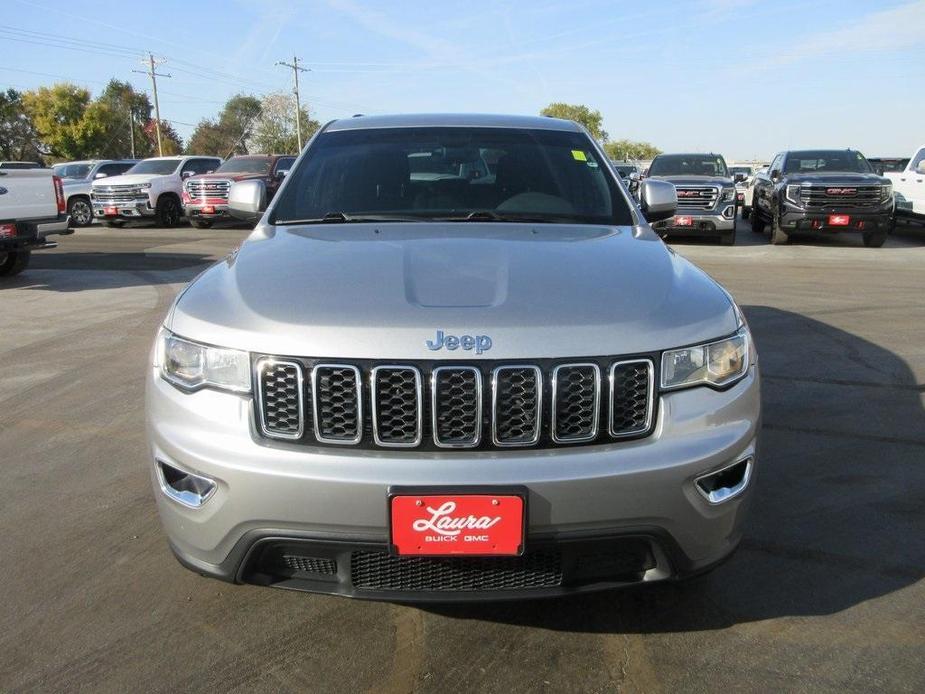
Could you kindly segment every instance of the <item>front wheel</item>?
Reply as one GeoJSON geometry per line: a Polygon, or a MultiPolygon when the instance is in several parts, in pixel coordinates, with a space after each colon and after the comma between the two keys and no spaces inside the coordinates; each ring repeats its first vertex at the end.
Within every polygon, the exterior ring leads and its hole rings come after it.
{"type": "Polygon", "coordinates": [[[760,211],[757,207],[753,207],[751,213],[751,225],[752,231],[759,234],[764,234],[766,226],[765,222],[760,215],[760,211]]]}
{"type": "Polygon", "coordinates": [[[155,213],[156,219],[158,226],[165,228],[171,228],[175,227],[179,224],[182,213],[179,201],[172,195],[166,194],[161,196],[157,203],[155,213]]]}
{"type": "Polygon", "coordinates": [[[89,199],[82,197],[74,197],[69,200],[67,208],[68,213],[74,226],[79,227],[86,227],[93,223],[93,211],[89,199]]]}
{"type": "Polygon", "coordinates": [[[878,232],[867,232],[863,233],[863,242],[866,247],[871,247],[878,248],[883,246],[887,237],[887,232],[883,231],[878,232]]]}
{"type": "Polygon", "coordinates": [[[4,253],[0,253],[0,277],[8,277],[16,275],[23,271],[29,264],[31,257],[31,250],[20,250],[4,253]]]}

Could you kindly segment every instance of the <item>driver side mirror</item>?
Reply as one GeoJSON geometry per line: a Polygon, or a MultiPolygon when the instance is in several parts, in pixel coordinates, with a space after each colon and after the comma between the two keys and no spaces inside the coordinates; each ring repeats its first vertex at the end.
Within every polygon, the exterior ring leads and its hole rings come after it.
{"type": "Polygon", "coordinates": [[[279,169],[276,173],[276,179],[280,181],[281,181],[288,175],[289,171],[289,169],[279,169]]]}
{"type": "Polygon", "coordinates": [[[779,169],[775,169],[770,172],[770,178],[775,181],[780,177],[781,173],[779,169]]]}
{"type": "Polygon", "coordinates": [[[647,222],[652,223],[673,217],[677,209],[677,195],[675,187],[672,183],[665,181],[648,179],[641,182],[639,188],[640,207],[647,222]]]}
{"type": "Polygon", "coordinates": [[[254,222],[260,219],[266,209],[266,186],[263,180],[246,180],[233,183],[230,189],[228,201],[230,214],[234,217],[243,221],[254,222]]]}
{"type": "Polygon", "coordinates": [[[743,182],[746,180],[747,176],[743,173],[736,173],[734,176],[734,181],[737,183],[743,182]]]}
{"type": "Polygon", "coordinates": [[[94,179],[100,179],[105,178],[109,175],[103,172],[99,172],[94,175],[94,179]]]}
{"type": "Polygon", "coordinates": [[[181,174],[181,179],[185,180],[186,179],[194,175],[194,171],[183,171],[181,174]]]}
{"type": "Polygon", "coordinates": [[[925,159],[922,160],[917,166],[915,170],[917,173],[921,174],[925,174],[925,159]]]}

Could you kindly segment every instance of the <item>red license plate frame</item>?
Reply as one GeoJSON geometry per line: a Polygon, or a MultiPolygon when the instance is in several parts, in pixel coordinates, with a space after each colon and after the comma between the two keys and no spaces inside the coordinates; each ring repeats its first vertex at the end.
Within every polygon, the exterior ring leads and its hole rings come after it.
{"type": "Polygon", "coordinates": [[[693,220],[692,216],[688,216],[676,216],[674,219],[674,225],[680,227],[689,227],[693,226],[693,220]]]}
{"type": "Polygon", "coordinates": [[[829,226],[849,226],[851,223],[851,219],[850,215],[834,214],[829,214],[827,222],[829,226]]]}
{"type": "Polygon", "coordinates": [[[522,488],[485,488],[465,489],[392,487],[388,495],[389,540],[390,552],[396,556],[520,556],[524,553],[526,529],[526,490],[522,488]]]}

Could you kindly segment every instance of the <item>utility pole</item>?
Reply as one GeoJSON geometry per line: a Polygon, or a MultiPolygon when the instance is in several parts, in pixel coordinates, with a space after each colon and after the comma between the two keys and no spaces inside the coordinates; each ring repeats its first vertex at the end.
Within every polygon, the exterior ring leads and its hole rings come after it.
{"type": "Polygon", "coordinates": [[[153,53],[149,52],[148,59],[140,61],[149,68],[145,70],[132,70],[135,72],[148,75],[152,82],[156,121],[156,133],[159,157],[163,155],[160,127],[160,117],[156,77],[164,77],[171,78],[170,74],[160,73],[156,72],[156,67],[166,62],[166,59],[155,60],[153,53]]]}
{"type": "Polygon", "coordinates": [[[294,90],[296,109],[296,123],[298,148],[300,154],[302,150],[302,145],[300,100],[299,85],[299,72],[307,72],[310,70],[299,66],[299,58],[294,55],[292,64],[282,61],[278,61],[276,65],[284,66],[293,70],[294,78],[294,90]]]}
{"type": "Polygon", "coordinates": [[[134,110],[130,105],[129,110],[129,128],[130,132],[131,154],[131,158],[135,160],[135,150],[134,127],[134,110]]]}

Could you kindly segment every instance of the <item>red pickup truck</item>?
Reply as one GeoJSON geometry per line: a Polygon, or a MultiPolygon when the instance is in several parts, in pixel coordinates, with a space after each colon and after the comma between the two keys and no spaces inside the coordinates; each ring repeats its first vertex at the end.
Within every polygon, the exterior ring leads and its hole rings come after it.
{"type": "Polygon", "coordinates": [[[257,179],[265,181],[268,201],[274,195],[297,157],[290,155],[243,155],[230,158],[212,173],[193,176],[187,179],[184,183],[182,202],[185,214],[192,225],[197,228],[203,229],[211,227],[215,221],[232,218],[228,211],[228,197],[231,186],[234,182],[257,179]]]}

